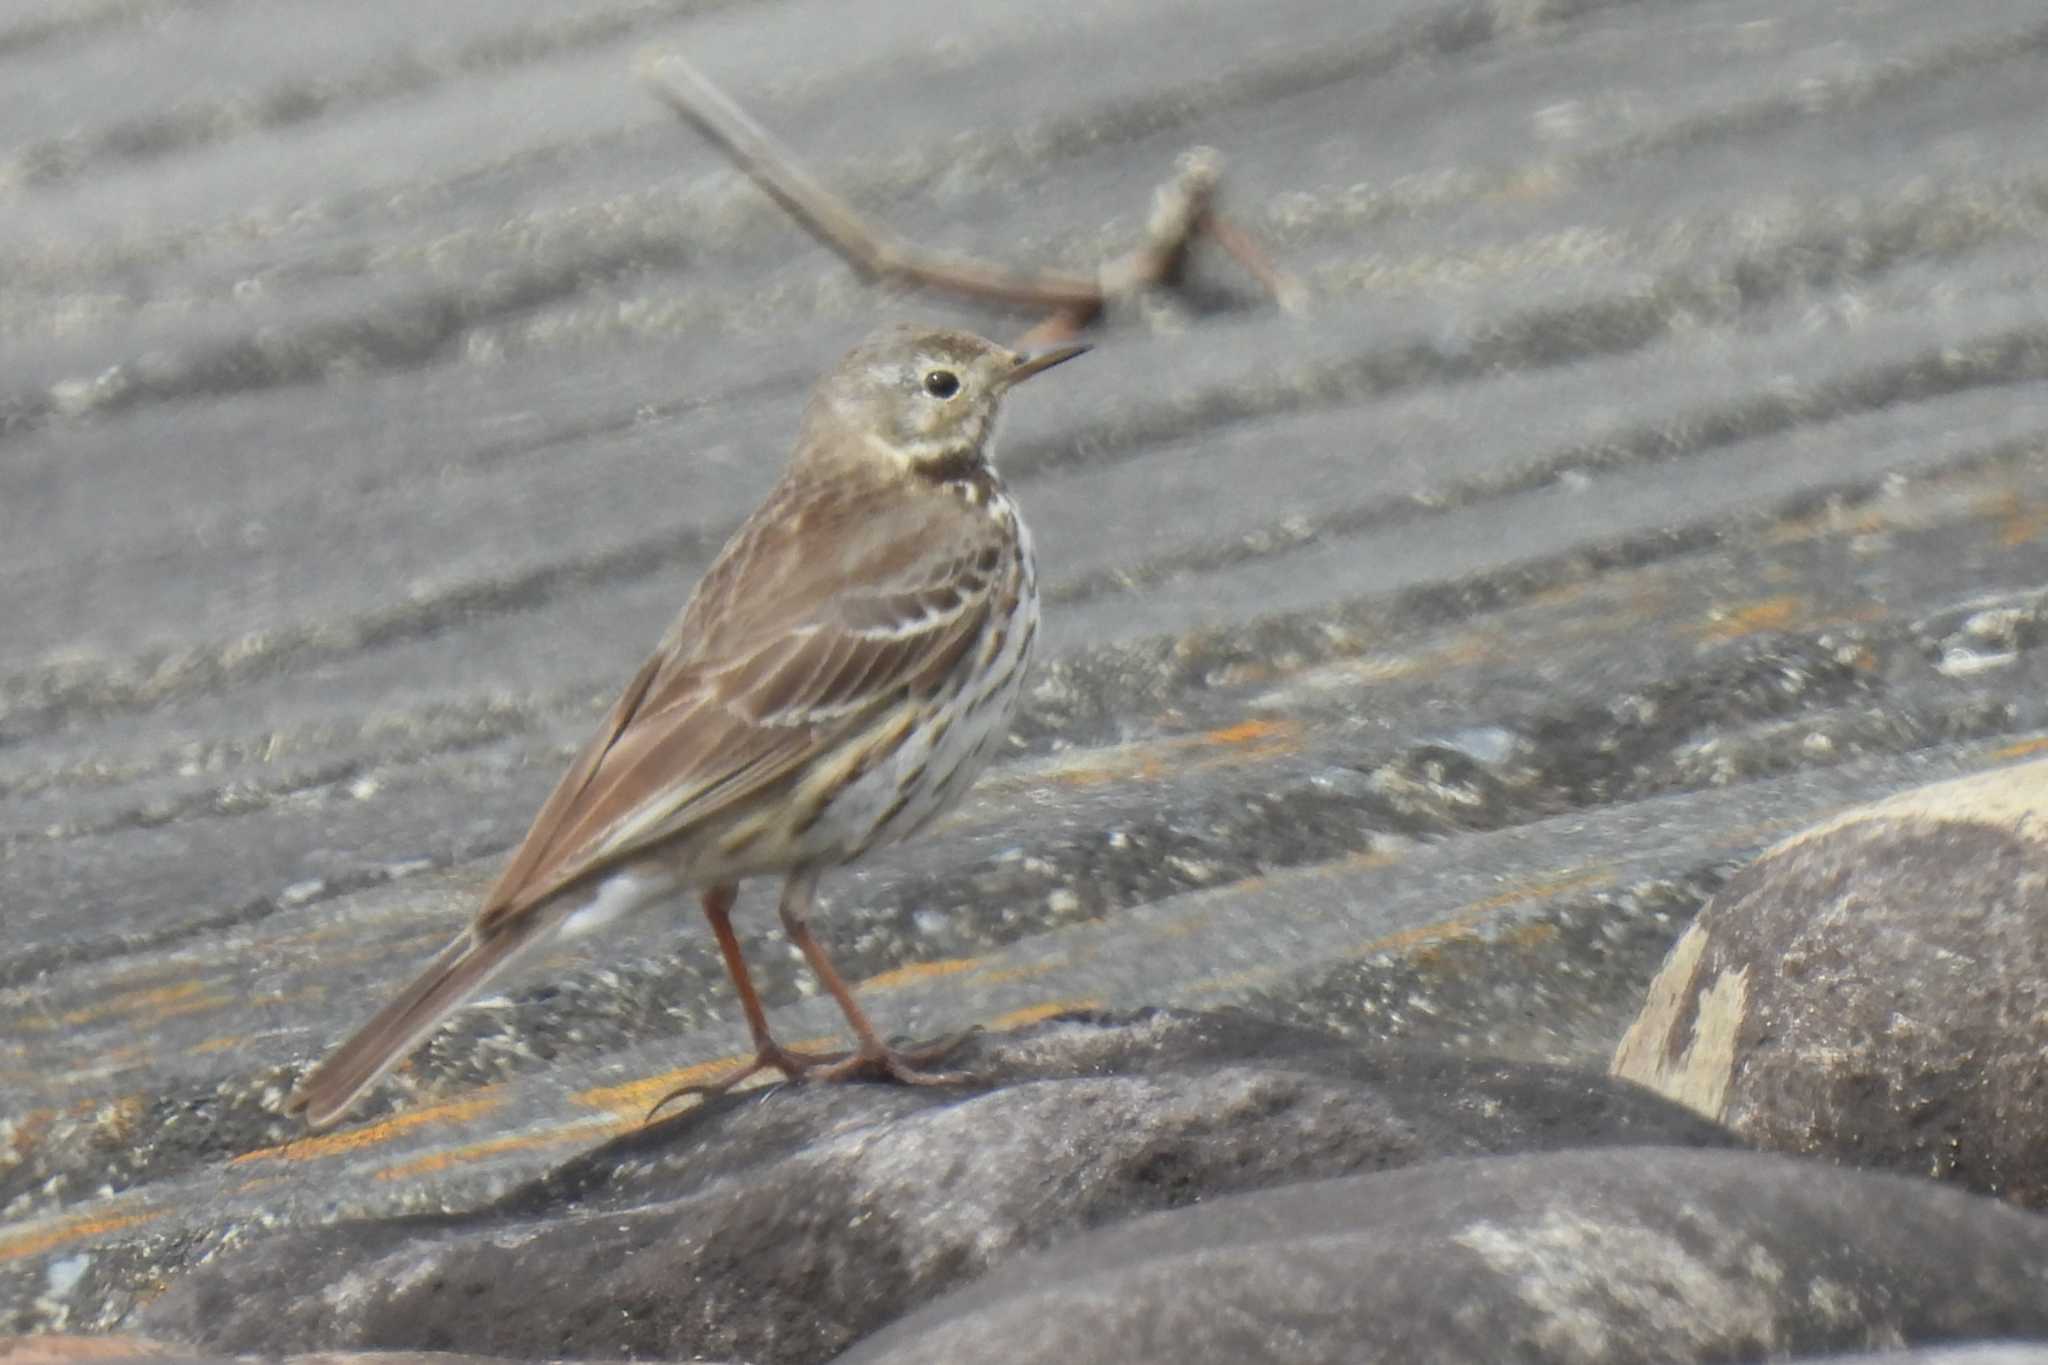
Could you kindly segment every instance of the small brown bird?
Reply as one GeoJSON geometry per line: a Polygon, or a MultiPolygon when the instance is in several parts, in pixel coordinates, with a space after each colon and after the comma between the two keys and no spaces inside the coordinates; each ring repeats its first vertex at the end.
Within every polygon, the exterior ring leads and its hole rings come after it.
{"type": "Polygon", "coordinates": [[[875,1077],[928,1085],[962,1078],[919,1069],[946,1048],[897,1051],[881,1040],[807,922],[820,874],[926,826],[963,796],[1007,733],[1035,641],[1039,614],[1031,537],[988,456],[1001,401],[1013,386],[1088,349],[1069,345],[1027,357],[964,332],[897,327],[878,332],[847,355],[808,400],[793,458],[774,490],[728,542],[669,631],[547,800],[472,921],[411,985],[302,1080],[287,1107],[326,1127],[450,1013],[530,948],[680,892],[698,890],[752,1035],[756,1058],[725,1079],[693,1090],[713,1094],[766,1067],[793,1078],[875,1077]],[[782,875],[781,923],[852,1026],[856,1048],[830,1057],[792,1051],[773,1040],[729,918],[740,879],[782,875]]]}

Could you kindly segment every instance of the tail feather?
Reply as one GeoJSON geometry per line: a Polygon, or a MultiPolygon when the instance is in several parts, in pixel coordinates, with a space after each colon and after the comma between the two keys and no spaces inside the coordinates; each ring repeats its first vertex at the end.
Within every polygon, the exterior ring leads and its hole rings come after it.
{"type": "Polygon", "coordinates": [[[407,1055],[450,1014],[530,948],[547,939],[553,924],[538,925],[529,919],[481,936],[468,929],[456,937],[417,979],[302,1079],[285,1106],[288,1113],[304,1112],[310,1128],[325,1129],[341,1119],[362,1093],[407,1055]]]}

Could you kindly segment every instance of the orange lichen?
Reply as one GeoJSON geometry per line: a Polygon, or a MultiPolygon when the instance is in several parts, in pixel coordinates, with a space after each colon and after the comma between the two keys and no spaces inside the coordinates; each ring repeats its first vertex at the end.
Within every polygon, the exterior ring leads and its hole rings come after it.
{"type": "MultiPolygon", "coordinates": [[[[609,1111],[636,1125],[657,1101],[683,1087],[714,1082],[751,1060],[751,1055],[735,1055],[718,1058],[636,1080],[584,1091],[571,1096],[576,1103],[609,1111]]],[[[838,1039],[826,1035],[786,1045],[797,1051],[819,1051],[840,1044],[838,1039]]],[[[740,1088],[770,1084],[780,1079],[780,1072],[766,1070],[740,1088]]]]}
{"type": "Polygon", "coordinates": [[[989,1020],[987,1026],[992,1031],[1002,1032],[1019,1029],[1062,1014],[1105,1009],[1102,1000],[1090,997],[1056,1000],[1010,1010],[989,1020]]]}
{"type": "Polygon", "coordinates": [[[0,1235],[0,1261],[21,1259],[72,1243],[100,1238],[112,1233],[162,1216],[162,1210],[151,1209],[129,1212],[85,1214],[0,1235]]]}
{"type": "Polygon", "coordinates": [[[614,1130],[622,1125],[604,1120],[587,1120],[539,1132],[510,1135],[427,1154],[380,1169],[373,1178],[382,1181],[398,1181],[420,1175],[438,1173],[502,1153],[544,1149],[579,1141],[614,1130]]]}
{"type": "Polygon", "coordinates": [[[1714,609],[1707,621],[1693,628],[1691,632],[1710,640],[1730,640],[1765,631],[1783,630],[1797,623],[1809,608],[1808,600],[1798,595],[1780,595],[1735,607],[1714,609]]]}
{"type": "Polygon", "coordinates": [[[864,994],[885,992],[919,981],[952,975],[982,966],[983,958],[960,958],[911,963],[869,977],[859,982],[859,989],[864,994]]]}
{"type": "Polygon", "coordinates": [[[402,1133],[435,1123],[455,1123],[482,1116],[502,1106],[503,1100],[489,1090],[466,1098],[408,1110],[381,1121],[340,1133],[301,1137],[280,1145],[253,1150],[231,1159],[231,1166],[271,1159],[308,1160],[340,1155],[380,1145],[402,1133]]]}

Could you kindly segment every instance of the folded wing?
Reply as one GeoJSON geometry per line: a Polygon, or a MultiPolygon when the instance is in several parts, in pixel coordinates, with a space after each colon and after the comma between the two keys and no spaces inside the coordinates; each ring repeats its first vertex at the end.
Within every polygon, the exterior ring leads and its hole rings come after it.
{"type": "Polygon", "coordinates": [[[990,618],[1008,548],[994,520],[944,493],[915,498],[783,485],[732,540],[652,659],[640,670],[557,787],[486,899],[474,928],[486,935],[573,883],[637,856],[833,756],[836,747],[906,699],[940,690],[970,660],[990,618]]]}

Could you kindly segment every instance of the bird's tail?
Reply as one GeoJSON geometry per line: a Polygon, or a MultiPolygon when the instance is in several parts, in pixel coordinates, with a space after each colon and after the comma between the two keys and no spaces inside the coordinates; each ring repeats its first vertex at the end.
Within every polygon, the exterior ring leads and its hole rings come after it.
{"type": "Polygon", "coordinates": [[[362,1093],[415,1048],[448,1015],[531,948],[546,940],[559,920],[537,923],[530,916],[482,936],[470,929],[457,936],[409,986],[301,1080],[286,1104],[287,1113],[304,1113],[311,1129],[323,1129],[339,1121],[362,1093]]]}

